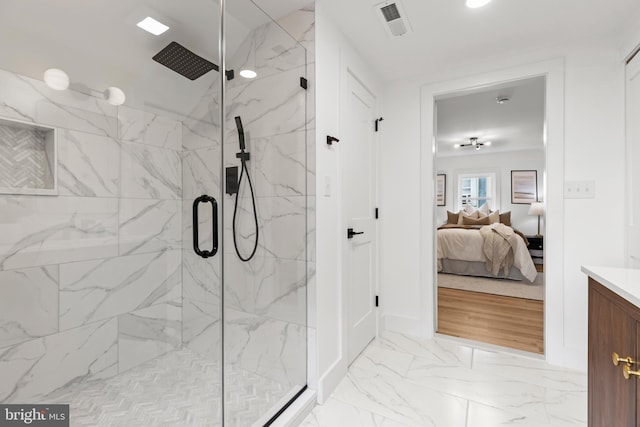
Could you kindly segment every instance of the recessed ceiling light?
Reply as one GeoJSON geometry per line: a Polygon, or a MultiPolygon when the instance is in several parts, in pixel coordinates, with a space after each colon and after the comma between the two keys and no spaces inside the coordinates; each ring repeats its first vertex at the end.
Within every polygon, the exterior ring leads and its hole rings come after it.
{"type": "Polygon", "coordinates": [[[241,76],[248,79],[252,79],[256,77],[257,75],[258,74],[254,71],[249,69],[244,69],[239,72],[240,76],[241,76]]]}
{"type": "Polygon", "coordinates": [[[137,23],[137,26],[154,35],[159,35],[163,33],[169,29],[168,25],[163,24],[151,17],[147,17],[141,21],[137,23]]]}
{"type": "Polygon", "coordinates": [[[479,8],[484,6],[488,4],[491,0],[466,0],[466,6],[470,8],[479,8]]]}
{"type": "Polygon", "coordinates": [[[508,96],[499,96],[496,98],[496,102],[499,104],[503,104],[511,100],[510,99],[508,96]]]}

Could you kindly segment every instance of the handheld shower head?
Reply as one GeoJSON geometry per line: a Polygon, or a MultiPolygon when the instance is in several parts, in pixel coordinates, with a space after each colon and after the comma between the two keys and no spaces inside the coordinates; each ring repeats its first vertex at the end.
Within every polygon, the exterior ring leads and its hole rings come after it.
{"type": "Polygon", "coordinates": [[[245,143],[245,139],[243,127],[241,117],[236,115],[235,120],[237,129],[239,137],[239,147],[241,152],[244,152],[246,148],[245,143]]]}

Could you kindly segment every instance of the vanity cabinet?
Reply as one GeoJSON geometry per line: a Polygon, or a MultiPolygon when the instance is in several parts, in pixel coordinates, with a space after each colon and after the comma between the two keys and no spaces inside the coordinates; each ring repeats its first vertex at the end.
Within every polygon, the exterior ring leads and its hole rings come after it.
{"type": "Polygon", "coordinates": [[[631,357],[634,362],[629,368],[634,371],[640,369],[637,363],[640,355],[640,308],[610,290],[594,279],[589,277],[588,344],[588,427],[640,427],[640,414],[638,398],[640,394],[640,379],[632,375],[626,380],[624,374],[625,362],[619,362],[615,365],[612,356],[615,351],[622,358],[631,357]]]}

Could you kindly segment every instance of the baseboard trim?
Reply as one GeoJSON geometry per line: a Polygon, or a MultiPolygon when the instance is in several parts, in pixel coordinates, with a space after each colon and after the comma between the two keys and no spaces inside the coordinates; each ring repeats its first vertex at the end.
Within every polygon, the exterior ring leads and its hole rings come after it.
{"type": "Polygon", "coordinates": [[[323,404],[326,400],[337,387],[341,380],[346,376],[348,369],[346,361],[340,358],[322,375],[320,377],[318,381],[318,388],[317,392],[318,396],[318,403],[323,404]]]}

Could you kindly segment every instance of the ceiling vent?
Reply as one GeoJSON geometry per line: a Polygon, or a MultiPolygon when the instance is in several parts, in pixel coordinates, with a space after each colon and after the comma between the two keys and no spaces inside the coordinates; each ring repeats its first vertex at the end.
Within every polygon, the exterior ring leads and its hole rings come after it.
{"type": "Polygon", "coordinates": [[[402,7],[400,3],[396,1],[387,1],[375,6],[376,12],[381,20],[385,29],[389,35],[393,38],[399,37],[404,35],[411,31],[411,28],[402,7]]]}

